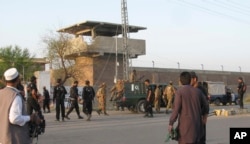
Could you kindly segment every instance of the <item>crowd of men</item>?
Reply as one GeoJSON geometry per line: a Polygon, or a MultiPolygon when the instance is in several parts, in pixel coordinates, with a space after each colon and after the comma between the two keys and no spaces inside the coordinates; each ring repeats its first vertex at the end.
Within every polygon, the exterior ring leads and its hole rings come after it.
{"type": "MultiPolygon", "coordinates": [[[[161,98],[163,98],[166,105],[166,114],[170,114],[170,109],[172,109],[168,128],[170,133],[174,130],[178,131],[178,139],[179,143],[206,144],[206,123],[209,110],[208,97],[206,92],[203,87],[199,84],[197,75],[193,72],[182,72],[180,75],[180,81],[181,85],[177,90],[173,85],[172,80],[164,89],[159,84],[154,90],[150,85],[150,80],[146,79],[144,83],[146,87],[146,94],[145,113],[144,117],[153,117],[153,106],[156,112],[160,112],[161,98]],[[178,125],[174,129],[174,123],[178,120],[178,125]]],[[[19,72],[15,68],[11,68],[5,71],[4,75],[6,86],[0,90],[0,111],[1,115],[0,122],[5,127],[0,127],[0,143],[31,143],[30,135],[28,135],[29,127],[30,122],[38,125],[44,121],[39,115],[42,115],[42,110],[39,104],[39,97],[42,97],[38,92],[36,81],[36,77],[32,76],[30,82],[27,87],[27,101],[25,98],[25,93],[24,88],[20,82],[19,72]],[[25,101],[26,101],[27,112],[25,108],[25,101]]],[[[70,107],[66,113],[65,110],[64,102],[67,92],[61,79],[58,79],[53,94],[53,101],[56,105],[56,121],[64,121],[66,119],[70,120],[69,114],[75,109],[77,115],[79,119],[84,119],[80,114],[79,105],[80,96],[82,101],[82,111],[87,117],[87,121],[91,121],[93,106],[95,95],[98,101],[98,107],[96,111],[99,115],[102,114],[108,116],[106,109],[106,103],[107,95],[106,84],[102,83],[98,88],[96,94],[94,88],[90,85],[90,81],[86,80],[85,85],[82,90],[82,95],[79,96],[78,91],[78,81],[75,81],[70,89],[70,107]]],[[[124,81],[118,80],[116,84],[111,89],[110,101],[116,101],[122,98],[124,91],[124,81]]],[[[240,109],[244,108],[243,101],[243,96],[246,91],[246,86],[241,76],[238,79],[238,91],[240,99],[240,109]]],[[[48,90],[43,86],[43,94],[44,98],[43,103],[43,113],[50,113],[50,98],[48,90]]],[[[132,72],[129,82],[136,82],[136,71],[132,72]]],[[[124,105],[116,105],[118,110],[120,106],[123,111],[124,109],[124,105]]]]}

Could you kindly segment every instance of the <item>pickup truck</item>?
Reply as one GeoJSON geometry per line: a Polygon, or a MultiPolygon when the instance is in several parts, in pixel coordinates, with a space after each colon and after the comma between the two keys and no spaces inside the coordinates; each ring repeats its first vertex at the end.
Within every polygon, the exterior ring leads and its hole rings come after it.
{"type": "Polygon", "coordinates": [[[233,93],[232,89],[228,87],[223,83],[225,82],[220,82],[204,81],[206,82],[202,82],[203,87],[207,90],[208,95],[210,104],[213,103],[218,106],[222,103],[223,105],[227,105],[227,103],[232,104],[230,103],[235,103],[233,104],[238,105],[238,95],[233,93]]]}
{"type": "MultiPolygon", "coordinates": [[[[145,83],[140,82],[132,83],[127,82],[125,83],[124,84],[124,94],[122,98],[118,102],[117,100],[117,105],[123,105],[123,106],[128,108],[131,112],[132,111],[140,113],[144,113],[145,111],[144,106],[146,99],[147,94],[146,93],[146,88],[144,84],[145,83]]],[[[157,85],[160,85],[162,90],[164,90],[167,85],[165,84],[150,84],[150,88],[151,86],[153,90],[153,92],[157,85]]],[[[162,98],[161,102],[161,106],[165,106],[165,104],[162,98]]]]}

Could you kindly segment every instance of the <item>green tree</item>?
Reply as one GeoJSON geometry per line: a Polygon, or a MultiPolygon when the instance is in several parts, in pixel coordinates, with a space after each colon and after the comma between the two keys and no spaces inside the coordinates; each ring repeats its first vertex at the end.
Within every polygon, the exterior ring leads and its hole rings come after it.
{"type": "Polygon", "coordinates": [[[18,46],[8,46],[6,47],[1,47],[0,50],[0,74],[3,76],[4,71],[9,68],[14,67],[19,71],[22,76],[24,75],[23,79],[25,80],[32,75],[34,71],[38,69],[37,66],[34,66],[32,60],[34,57],[34,55],[31,55],[28,49],[27,48],[23,49],[22,49],[18,46]]]}

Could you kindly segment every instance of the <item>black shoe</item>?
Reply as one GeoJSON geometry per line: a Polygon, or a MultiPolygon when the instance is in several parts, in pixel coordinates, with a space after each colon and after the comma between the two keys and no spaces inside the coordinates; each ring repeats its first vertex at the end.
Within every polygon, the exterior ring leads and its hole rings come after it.
{"type": "Polygon", "coordinates": [[[62,119],[63,123],[65,121],[63,117],[62,119]]]}
{"type": "Polygon", "coordinates": [[[79,115],[78,118],[79,119],[83,119],[83,117],[79,115]]]}
{"type": "Polygon", "coordinates": [[[59,122],[61,120],[58,119],[54,120],[59,122]]]}
{"type": "Polygon", "coordinates": [[[149,117],[148,114],[145,114],[144,117],[145,118],[149,117]]]}
{"type": "Polygon", "coordinates": [[[105,111],[104,114],[104,115],[109,116],[109,113],[108,115],[105,111]]]}
{"type": "Polygon", "coordinates": [[[65,118],[69,120],[71,119],[66,115],[65,118]]]}
{"type": "Polygon", "coordinates": [[[153,118],[153,115],[151,115],[147,117],[152,118],[153,118]]]}

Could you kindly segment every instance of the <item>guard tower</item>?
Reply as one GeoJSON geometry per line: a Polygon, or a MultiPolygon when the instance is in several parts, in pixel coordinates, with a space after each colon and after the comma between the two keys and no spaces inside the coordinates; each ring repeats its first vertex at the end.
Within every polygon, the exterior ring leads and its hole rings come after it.
{"type": "MultiPolygon", "coordinates": [[[[73,45],[72,48],[66,51],[66,58],[70,59],[74,59],[76,62],[76,67],[81,71],[83,78],[82,76],[79,80],[81,86],[86,79],[90,80],[91,84],[98,85],[102,82],[105,82],[111,84],[114,82],[114,78],[117,73],[117,79],[123,79],[123,56],[124,52],[122,44],[123,44],[123,38],[118,36],[122,34],[122,25],[113,23],[93,21],[86,21],[81,23],[80,23],[58,30],[60,32],[71,34],[75,36],[72,40],[73,45]]],[[[145,55],[145,40],[137,39],[128,39],[128,51],[130,59],[135,58],[141,55],[145,55]]],[[[145,30],[145,27],[135,26],[129,25],[128,28],[130,33],[135,33],[141,30],[145,30]]]]}

